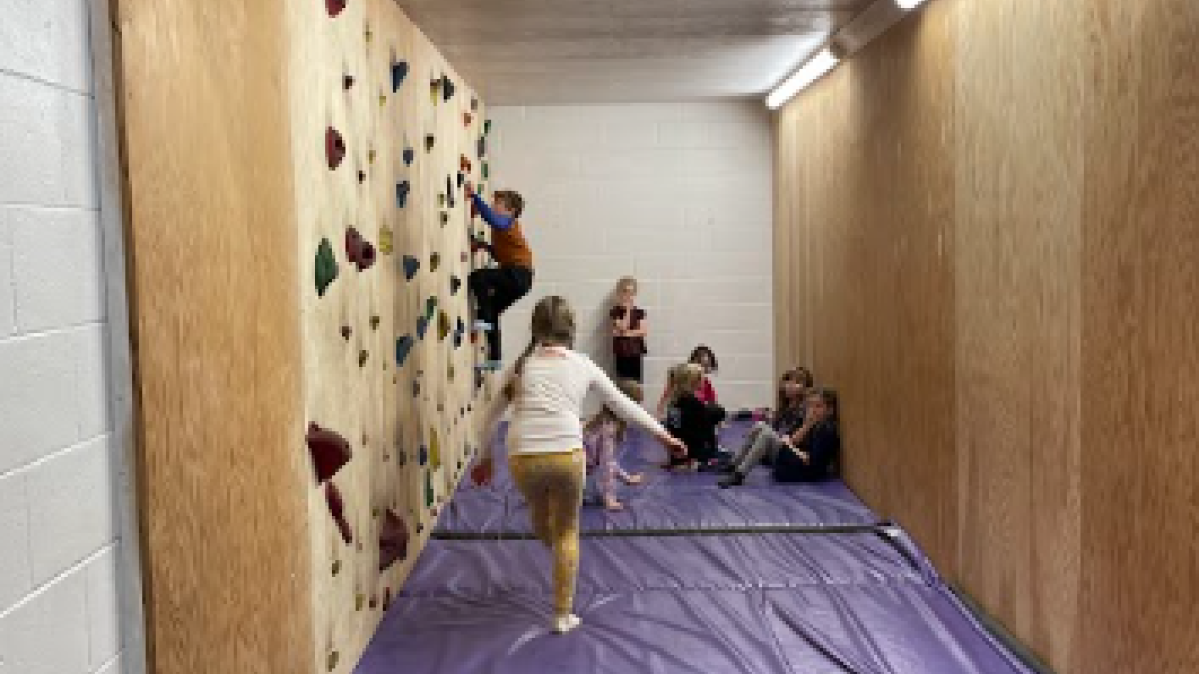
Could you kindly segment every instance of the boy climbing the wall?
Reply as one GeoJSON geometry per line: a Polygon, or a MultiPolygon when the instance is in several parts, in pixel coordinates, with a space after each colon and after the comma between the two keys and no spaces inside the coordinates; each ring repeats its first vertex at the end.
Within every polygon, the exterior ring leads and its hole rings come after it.
{"type": "Polygon", "coordinates": [[[496,191],[490,206],[476,193],[471,183],[466,182],[465,189],[478,213],[493,230],[491,253],[499,267],[475,269],[469,276],[469,287],[476,300],[476,328],[487,331],[488,359],[481,367],[491,370],[500,369],[501,343],[499,325],[500,315],[531,290],[534,275],[532,252],[523,234],[519,220],[525,204],[520,194],[514,191],[496,191]]]}

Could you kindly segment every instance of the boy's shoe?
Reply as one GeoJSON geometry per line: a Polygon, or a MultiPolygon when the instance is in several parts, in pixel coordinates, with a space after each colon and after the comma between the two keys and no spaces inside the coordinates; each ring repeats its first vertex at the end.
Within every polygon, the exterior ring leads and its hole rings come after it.
{"type": "Polygon", "coordinates": [[[721,488],[728,488],[734,486],[742,485],[744,483],[745,477],[742,473],[734,471],[726,477],[719,480],[717,484],[721,488]]]}
{"type": "Polygon", "coordinates": [[[490,323],[481,320],[477,320],[472,323],[472,330],[477,331],[488,332],[493,330],[494,326],[490,323]]]}
{"type": "Polygon", "coordinates": [[[486,360],[476,366],[477,370],[492,372],[499,371],[502,367],[502,362],[498,360],[486,360]]]}

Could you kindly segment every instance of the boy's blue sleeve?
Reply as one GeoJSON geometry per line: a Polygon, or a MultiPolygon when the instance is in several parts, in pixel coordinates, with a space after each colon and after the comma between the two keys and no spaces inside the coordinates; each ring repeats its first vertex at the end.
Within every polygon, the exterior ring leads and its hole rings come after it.
{"type": "Polygon", "coordinates": [[[475,205],[480,215],[487,224],[496,229],[501,230],[508,230],[512,225],[514,218],[510,216],[500,215],[494,212],[483,200],[477,192],[472,197],[475,205]]]}

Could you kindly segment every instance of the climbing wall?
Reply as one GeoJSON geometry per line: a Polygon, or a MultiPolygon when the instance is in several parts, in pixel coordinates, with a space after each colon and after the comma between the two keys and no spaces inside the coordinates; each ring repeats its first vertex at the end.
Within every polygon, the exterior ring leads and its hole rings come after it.
{"type": "Polygon", "coordinates": [[[484,261],[471,253],[472,214],[463,183],[481,183],[486,140],[482,103],[391,0],[328,0],[294,4],[290,11],[290,91],[301,291],[303,405],[312,471],[307,500],[312,556],[316,671],[350,672],[408,571],[435,520],[472,456],[477,438],[473,412],[482,405],[486,387],[474,367],[481,358],[482,339],[471,339],[466,280],[473,265],[484,261]]]}

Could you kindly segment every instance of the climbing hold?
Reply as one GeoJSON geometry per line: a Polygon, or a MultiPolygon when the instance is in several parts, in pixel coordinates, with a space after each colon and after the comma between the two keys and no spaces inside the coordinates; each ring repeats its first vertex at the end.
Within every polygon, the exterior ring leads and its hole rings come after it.
{"type": "Polygon", "coordinates": [[[364,367],[368,359],[368,352],[365,350],[360,350],[358,361],[359,367],[364,367]]]}
{"type": "Polygon", "coordinates": [[[358,181],[360,184],[364,182],[366,178],[366,175],[364,171],[360,170],[357,173],[357,177],[358,181]]]}
{"type": "Polygon", "coordinates": [[[454,95],[456,91],[456,88],[453,82],[444,74],[442,76],[442,84],[441,88],[444,101],[449,101],[454,95]]]}
{"type": "Polygon", "coordinates": [[[397,452],[397,463],[401,466],[405,466],[407,463],[407,453],[401,450],[397,452]]]}
{"type": "Polygon", "coordinates": [[[444,211],[440,212],[440,222],[443,227],[448,224],[449,220],[449,213],[444,211]]]}
{"type": "Polygon", "coordinates": [[[417,326],[416,331],[418,340],[423,340],[428,329],[429,319],[423,315],[417,318],[417,326]]]}
{"type": "Polygon", "coordinates": [[[331,571],[333,576],[337,576],[341,569],[341,560],[335,560],[332,564],[331,571]]]}
{"type": "Polygon", "coordinates": [[[333,255],[333,246],[328,239],[321,239],[320,244],[317,248],[317,297],[325,297],[325,292],[337,277],[337,260],[333,255]]]}
{"type": "Polygon", "coordinates": [[[348,326],[342,326],[340,330],[341,334],[344,339],[348,341],[352,334],[352,329],[348,326]]]}
{"type": "Polygon", "coordinates": [[[343,89],[349,91],[347,90],[351,89],[355,81],[353,76],[347,74],[343,76],[343,89]]]}
{"type": "Polygon", "coordinates": [[[470,105],[470,109],[477,112],[479,103],[477,97],[472,96],[470,105]]]}
{"type": "Polygon", "coordinates": [[[379,249],[381,253],[388,255],[392,253],[394,249],[393,244],[393,231],[388,227],[380,227],[379,244],[379,249]]]}
{"type": "Polygon", "coordinates": [[[432,134],[426,134],[425,141],[426,152],[431,152],[435,144],[435,136],[432,134]]]}
{"type": "Polygon", "coordinates": [[[377,154],[375,148],[370,148],[368,151],[368,163],[373,164],[376,158],[377,154]]]}
{"type": "Polygon", "coordinates": [[[355,601],[355,610],[360,611],[364,608],[366,601],[365,595],[360,592],[356,594],[355,601]]]}
{"type": "Polygon", "coordinates": [[[430,257],[430,272],[436,272],[439,267],[440,263],[440,256],[438,252],[433,252],[430,257]]]}
{"type": "Polygon", "coordinates": [[[412,385],[412,394],[414,398],[418,397],[420,393],[420,383],[418,379],[414,379],[412,385]]]}
{"type": "Polygon", "coordinates": [[[393,61],[391,68],[392,89],[393,93],[397,91],[408,74],[409,68],[407,61],[393,61]]]}
{"type": "Polygon", "coordinates": [[[426,301],[425,318],[430,321],[435,314],[438,302],[436,297],[431,296],[426,301]]]}
{"type": "Polygon", "coordinates": [[[440,96],[440,92],[442,84],[442,80],[439,78],[435,78],[430,81],[430,93],[433,104],[436,105],[440,96]]]}
{"type": "Polygon", "coordinates": [[[482,165],[482,177],[485,179],[489,179],[489,164],[485,161],[482,165]]]}
{"type": "Polygon", "coordinates": [[[459,168],[461,172],[470,173],[472,169],[472,164],[470,160],[463,153],[460,157],[460,161],[459,168]]]}
{"type": "Polygon", "coordinates": [[[451,331],[451,322],[443,309],[438,316],[438,331],[439,341],[444,341],[451,331]]]}
{"type": "Polygon", "coordinates": [[[330,170],[336,169],[341,163],[344,158],[346,150],[342,137],[334,128],[328,127],[326,132],[325,141],[325,149],[328,166],[330,170]]]}
{"type": "Polygon", "coordinates": [[[355,264],[359,271],[364,271],[374,265],[376,256],[374,247],[362,237],[355,227],[349,227],[345,236],[345,247],[347,256],[351,262],[355,264]]]}
{"type": "Polygon", "coordinates": [[[463,264],[464,263],[468,262],[469,256],[467,252],[463,251],[460,255],[460,260],[463,264]]]}
{"type": "Polygon", "coordinates": [[[418,457],[419,463],[422,467],[423,466],[427,465],[429,459],[429,455],[427,446],[423,445],[420,448],[418,457]]]}
{"type": "Polygon", "coordinates": [[[487,152],[486,141],[485,137],[481,136],[477,142],[477,154],[479,159],[483,159],[486,155],[487,152]]]}
{"type": "Polygon", "coordinates": [[[433,505],[435,497],[435,493],[432,481],[432,473],[427,471],[425,474],[426,479],[425,490],[425,500],[427,508],[431,508],[433,505]]]}
{"type": "MultiPolygon", "coordinates": [[[[391,603],[392,595],[391,587],[387,587],[385,591],[382,607],[385,612],[388,611],[391,603]]],[[[407,533],[405,529],[405,536],[407,536],[407,533]]]]}
{"type": "Polygon", "coordinates": [[[412,348],[415,342],[410,335],[404,335],[397,339],[396,346],[396,362],[398,367],[402,367],[412,348]]]}
{"type": "Polygon", "coordinates": [[[453,381],[455,373],[455,369],[453,364],[449,364],[447,368],[447,374],[449,381],[453,381]]]}
{"type": "Polygon", "coordinates": [[[437,196],[438,204],[438,208],[444,208],[446,203],[446,195],[443,193],[438,193],[438,198],[437,196]]]}
{"type": "Polygon", "coordinates": [[[376,595],[372,595],[369,600],[368,605],[369,609],[374,610],[378,604],[376,595]]]}
{"type": "Polygon", "coordinates": [[[407,280],[412,280],[418,271],[420,266],[420,263],[418,259],[409,255],[405,255],[403,258],[403,266],[404,274],[407,280]]]}
{"type": "Polygon", "coordinates": [[[350,444],[343,436],[331,430],[322,428],[314,422],[310,422],[306,436],[306,442],[313,460],[317,483],[324,483],[333,477],[352,457],[352,452],[350,444]]]}
{"type": "MultiPolygon", "coordinates": [[[[379,535],[379,571],[385,571],[398,560],[407,558],[408,532],[404,521],[389,508],[384,513],[379,535]]],[[[385,605],[389,600],[390,590],[385,598],[385,605]]]]}
{"type": "Polygon", "coordinates": [[[372,315],[369,320],[370,326],[372,330],[377,330],[379,326],[381,321],[380,317],[376,315],[372,315]]]}
{"type": "Polygon", "coordinates": [[[347,545],[352,543],[353,539],[352,533],[348,522],[345,518],[344,511],[344,502],[337,488],[334,483],[330,481],[326,486],[326,501],[331,514],[340,532],[342,539],[347,545]]]}
{"type": "Polygon", "coordinates": [[[446,194],[451,208],[453,208],[455,204],[454,195],[455,193],[452,175],[447,175],[446,180],[446,194]]]}
{"type": "Polygon", "coordinates": [[[492,121],[488,119],[484,121],[484,134],[489,134],[491,129],[492,121]]]}
{"type": "Polygon", "coordinates": [[[396,191],[397,205],[401,209],[406,207],[406,201],[410,191],[410,183],[406,180],[397,183],[396,191]]]}
{"type": "Polygon", "coordinates": [[[464,126],[469,127],[473,120],[473,115],[469,112],[464,112],[463,114],[464,126]]]}
{"type": "Polygon", "coordinates": [[[430,457],[432,464],[432,468],[435,470],[441,468],[440,440],[436,429],[432,427],[430,429],[430,457]]]}
{"type": "Polygon", "coordinates": [[[457,187],[462,188],[465,182],[465,174],[460,170],[457,174],[457,187]]]}
{"type": "Polygon", "coordinates": [[[365,42],[369,45],[373,37],[373,33],[368,22],[365,24],[364,31],[364,38],[365,42]]]}
{"type": "Polygon", "coordinates": [[[344,10],[347,4],[347,0],[327,0],[325,1],[327,11],[330,17],[336,17],[340,12],[344,10]]]}
{"type": "Polygon", "coordinates": [[[406,166],[410,166],[413,162],[415,158],[415,154],[414,150],[410,147],[406,147],[402,154],[403,161],[406,166]]]}
{"type": "Polygon", "coordinates": [[[461,281],[456,275],[450,275],[450,289],[451,295],[455,295],[461,286],[461,281]]]}
{"type": "MultiPolygon", "coordinates": [[[[333,672],[336,668],[339,661],[339,651],[331,651],[328,655],[326,664],[329,672],[333,672]]],[[[333,0],[328,0],[331,2],[333,0]]]]}
{"type": "Polygon", "coordinates": [[[386,104],[387,99],[385,93],[380,93],[379,98],[380,107],[384,107],[386,104]]]}

